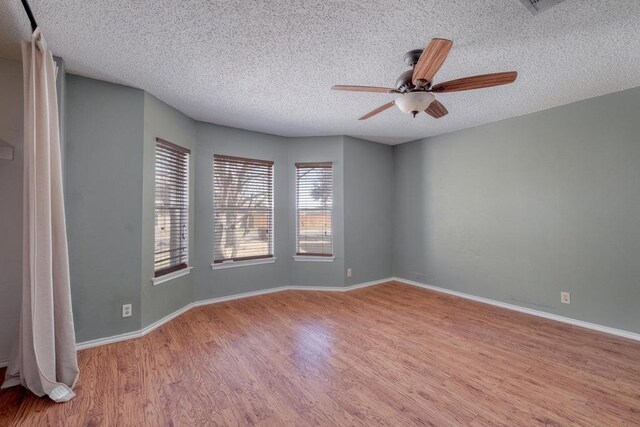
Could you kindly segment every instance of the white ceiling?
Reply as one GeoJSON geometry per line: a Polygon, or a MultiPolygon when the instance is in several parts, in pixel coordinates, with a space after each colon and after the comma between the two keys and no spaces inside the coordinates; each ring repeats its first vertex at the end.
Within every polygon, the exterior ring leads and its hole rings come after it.
{"type": "MultiPolygon", "coordinates": [[[[32,8],[53,52],[65,59],[69,72],[142,88],[198,120],[286,136],[300,136],[344,134],[392,144],[466,128],[633,87],[640,86],[640,0],[568,0],[533,17],[517,0],[270,0],[161,0],[65,0],[31,0],[32,8]],[[495,71],[517,70],[520,78],[512,85],[475,91],[436,95],[451,113],[438,121],[423,114],[414,119],[394,108],[366,121],[357,121],[359,116],[392,99],[392,95],[334,92],[329,89],[332,84],[393,85],[398,75],[407,69],[401,58],[406,51],[424,46],[432,36],[452,39],[455,46],[435,82],[495,71]]],[[[0,57],[19,58],[18,39],[28,36],[28,22],[18,0],[4,0],[0,10],[0,57]]]]}

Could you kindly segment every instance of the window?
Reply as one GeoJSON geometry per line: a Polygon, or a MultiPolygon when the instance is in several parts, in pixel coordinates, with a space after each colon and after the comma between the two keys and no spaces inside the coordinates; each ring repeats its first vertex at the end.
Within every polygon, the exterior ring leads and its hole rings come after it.
{"type": "Polygon", "coordinates": [[[332,223],[332,202],[333,194],[332,163],[296,163],[296,212],[297,220],[296,243],[296,256],[324,256],[329,257],[333,256],[332,223]]]}
{"type": "Polygon", "coordinates": [[[268,258],[273,258],[273,162],[269,161],[240,158],[220,155],[214,155],[214,264],[220,263],[268,258]]]}
{"type": "Polygon", "coordinates": [[[189,159],[190,151],[186,149],[157,138],[155,156],[155,255],[154,276],[158,277],[187,268],[188,259],[189,183],[189,159]]]}

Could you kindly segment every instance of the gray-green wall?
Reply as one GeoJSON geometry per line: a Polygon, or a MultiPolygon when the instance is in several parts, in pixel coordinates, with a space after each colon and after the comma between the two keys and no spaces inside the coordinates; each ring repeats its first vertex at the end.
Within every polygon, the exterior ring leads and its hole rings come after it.
{"type": "MultiPolygon", "coordinates": [[[[69,74],[67,79],[68,139],[65,152],[66,203],[70,258],[71,282],[77,340],[81,342],[139,330],[193,302],[193,278],[191,274],[154,286],[153,281],[153,254],[155,170],[155,138],[159,137],[192,150],[191,175],[195,173],[193,158],[195,147],[195,121],[141,90],[69,74]],[[133,315],[128,318],[121,317],[121,306],[132,303],[133,315]]],[[[193,210],[195,197],[191,196],[190,241],[194,241],[193,210]]],[[[196,182],[192,178],[190,190],[193,196],[196,182]]]]}
{"type": "Polygon", "coordinates": [[[396,276],[437,286],[634,332],[640,331],[640,87],[516,118],[397,146],[394,150],[394,270],[396,276]],[[560,294],[563,290],[571,292],[571,305],[560,304],[560,294]]]}
{"type": "Polygon", "coordinates": [[[344,268],[351,268],[352,276],[345,278],[346,285],[358,284],[392,276],[392,230],[393,156],[393,147],[349,137],[344,137],[344,190],[345,210],[344,241],[346,258],[344,268]]]}
{"type": "MultiPolygon", "coordinates": [[[[152,280],[154,273],[155,171],[155,154],[156,138],[161,138],[174,144],[179,145],[191,151],[189,170],[190,179],[189,196],[189,237],[190,247],[194,248],[194,201],[195,179],[193,179],[195,171],[195,121],[146,92],[144,98],[144,119],[142,203],[142,275],[141,279],[142,293],[142,326],[145,327],[187,305],[193,301],[193,274],[188,274],[154,286],[152,280]]],[[[189,265],[194,259],[193,249],[189,254],[189,265]]]]}
{"type": "Polygon", "coordinates": [[[66,137],[66,96],[67,92],[66,83],[66,65],[64,59],[60,57],[54,57],[57,68],[56,87],[59,121],[59,133],[61,149],[61,159],[63,170],[65,165],[64,161],[65,159],[66,137]]]}
{"type": "Polygon", "coordinates": [[[144,91],[73,75],[68,75],[67,80],[67,140],[65,153],[66,209],[73,308],[77,340],[82,341],[109,336],[140,329],[141,319],[142,206],[144,107],[144,91]],[[121,318],[121,306],[127,303],[133,304],[133,317],[121,318]]]}
{"type": "MultiPolygon", "coordinates": [[[[340,287],[345,285],[345,241],[346,235],[344,213],[349,205],[344,199],[344,160],[345,142],[342,136],[306,138],[287,138],[203,123],[196,123],[196,192],[195,225],[197,232],[195,238],[194,299],[200,300],[284,286],[323,286],[340,287]],[[212,215],[213,209],[213,154],[221,154],[274,161],[275,243],[274,254],[277,259],[275,263],[216,270],[211,270],[213,231],[212,215]],[[295,162],[331,161],[334,165],[334,248],[335,260],[331,262],[308,262],[294,261],[295,247],[295,162]]],[[[371,280],[389,277],[391,270],[390,256],[382,265],[389,268],[380,268],[374,264],[379,258],[369,259],[371,280]]],[[[364,156],[369,152],[380,153],[380,144],[362,141],[356,143],[364,156]]],[[[390,181],[391,147],[386,147],[381,150],[387,154],[385,167],[390,181]]],[[[366,210],[355,205],[363,202],[356,196],[353,203],[353,210],[361,212],[366,210]]],[[[353,174],[367,165],[360,163],[351,168],[353,174]]],[[[354,181],[351,188],[355,191],[358,184],[373,186],[376,181],[366,184],[354,181]]],[[[382,211],[390,212],[390,195],[382,211]]],[[[359,264],[365,271],[367,262],[359,264]]]]}
{"type": "MultiPolygon", "coordinates": [[[[197,122],[143,91],[78,76],[67,77],[67,146],[65,152],[67,191],[67,210],[73,299],[78,342],[86,341],[141,329],[195,301],[284,286],[345,286],[346,237],[352,238],[355,245],[366,242],[367,249],[353,256],[355,280],[389,278],[391,257],[388,252],[375,255],[375,235],[358,237],[355,231],[347,235],[345,228],[345,210],[363,214],[371,208],[376,187],[390,189],[391,148],[374,143],[352,139],[352,147],[345,147],[345,137],[288,138],[197,122]],[[275,263],[211,270],[213,233],[213,157],[215,153],[274,161],[275,263]],[[190,274],[154,286],[151,280],[153,276],[154,190],[154,153],[156,136],[191,149],[191,173],[190,264],[194,267],[190,274]],[[296,262],[293,258],[295,251],[295,162],[330,161],[334,163],[334,262],[296,262]],[[347,185],[344,172],[346,154],[355,157],[350,171],[349,190],[353,192],[353,202],[347,203],[343,197],[347,185]],[[367,176],[371,161],[381,174],[364,181],[357,178],[361,173],[367,176]],[[121,318],[121,305],[133,303],[133,317],[121,318]]],[[[381,227],[390,209],[390,197],[378,197],[379,216],[369,223],[381,227]]]]}
{"type": "Polygon", "coordinates": [[[201,300],[282,286],[287,285],[291,251],[287,244],[289,240],[288,205],[290,195],[288,190],[287,163],[287,140],[281,137],[199,122],[196,126],[196,134],[195,211],[195,225],[196,231],[194,251],[194,295],[196,300],[201,300]],[[213,154],[218,154],[274,161],[274,254],[277,259],[274,263],[212,270],[211,266],[213,259],[213,154]]]}
{"type": "Polygon", "coordinates": [[[291,195],[288,207],[288,222],[290,229],[290,238],[287,247],[287,254],[291,264],[289,275],[289,282],[291,286],[313,286],[342,287],[345,283],[344,213],[345,209],[344,198],[344,138],[340,136],[327,136],[329,137],[291,138],[288,142],[288,157],[287,172],[289,180],[288,187],[291,195]],[[335,259],[331,262],[293,261],[293,256],[295,252],[295,232],[296,224],[295,201],[295,164],[301,162],[333,162],[333,214],[332,218],[333,244],[333,252],[335,259]]]}
{"type": "Polygon", "coordinates": [[[19,320],[22,277],[22,216],[23,207],[22,200],[23,188],[22,184],[23,162],[22,150],[23,146],[23,107],[22,84],[22,65],[18,62],[0,59],[0,139],[14,147],[14,160],[0,160],[0,326],[0,362],[6,361],[9,357],[11,345],[17,335],[19,320]]]}

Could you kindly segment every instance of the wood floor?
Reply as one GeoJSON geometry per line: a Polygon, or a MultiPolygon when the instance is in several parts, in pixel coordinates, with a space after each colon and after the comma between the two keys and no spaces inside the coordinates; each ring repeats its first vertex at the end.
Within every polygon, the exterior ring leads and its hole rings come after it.
{"type": "Polygon", "coordinates": [[[195,308],[142,338],[81,351],[79,355],[81,374],[75,399],[64,405],[33,397],[19,387],[0,392],[0,426],[9,425],[159,425],[191,426],[196,425],[400,425],[520,425],[640,425],[640,343],[396,283],[390,283],[345,293],[291,291],[195,308]]]}

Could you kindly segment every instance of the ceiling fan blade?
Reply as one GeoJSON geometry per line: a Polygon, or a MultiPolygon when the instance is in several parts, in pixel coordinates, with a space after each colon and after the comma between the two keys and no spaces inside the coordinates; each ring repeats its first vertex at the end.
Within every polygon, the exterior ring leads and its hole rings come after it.
{"type": "Polygon", "coordinates": [[[437,38],[433,38],[421,55],[416,65],[415,64],[412,80],[413,84],[417,86],[422,86],[432,81],[434,76],[440,69],[447,57],[452,47],[453,42],[449,40],[437,38]]]}
{"type": "Polygon", "coordinates": [[[394,106],[395,105],[395,101],[391,101],[391,102],[385,104],[375,109],[370,112],[359,118],[359,120],[365,120],[386,110],[394,106]]]}
{"type": "Polygon", "coordinates": [[[330,89],[335,90],[342,91],[363,92],[386,93],[393,93],[397,92],[396,89],[390,88],[370,86],[364,86],[342,85],[335,85],[330,89]]]}
{"type": "Polygon", "coordinates": [[[484,88],[502,85],[509,84],[515,81],[517,77],[517,71],[511,71],[509,72],[505,72],[488,74],[462,78],[437,84],[431,88],[431,92],[452,92],[476,89],[484,88]]]}
{"type": "Polygon", "coordinates": [[[428,106],[428,108],[424,111],[428,114],[434,118],[438,119],[448,114],[448,111],[439,101],[435,100],[428,106]]]}

